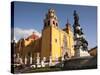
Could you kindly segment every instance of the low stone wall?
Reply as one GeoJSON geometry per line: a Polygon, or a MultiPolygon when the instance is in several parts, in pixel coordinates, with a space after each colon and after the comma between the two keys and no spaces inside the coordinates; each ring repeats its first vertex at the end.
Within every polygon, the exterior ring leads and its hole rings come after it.
{"type": "Polygon", "coordinates": [[[84,57],[76,58],[64,61],[64,65],[63,69],[66,70],[73,70],[77,69],[75,70],[80,69],[96,69],[97,67],[97,57],[87,56],[89,57],[84,57]]]}

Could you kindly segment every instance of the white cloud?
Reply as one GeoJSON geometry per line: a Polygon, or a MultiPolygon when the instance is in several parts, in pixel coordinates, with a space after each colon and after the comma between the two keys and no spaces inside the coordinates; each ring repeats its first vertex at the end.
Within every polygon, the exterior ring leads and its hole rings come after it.
{"type": "Polygon", "coordinates": [[[34,32],[34,33],[40,37],[41,36],[41,32],[40,34],[37,30],[33,29],[24,29],[20,28],[16,27],[18,28],[14,28],[14,36],[15,40],[18,40],[22,38],[26,38],[34,32]]]}

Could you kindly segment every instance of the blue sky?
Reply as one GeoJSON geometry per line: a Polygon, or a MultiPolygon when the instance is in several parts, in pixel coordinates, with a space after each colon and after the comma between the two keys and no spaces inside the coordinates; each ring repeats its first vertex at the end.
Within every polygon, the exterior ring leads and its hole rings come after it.
{"type": "MultiPolygon", "coordinates": [[[[76,10],[79,15],[79,22],[81,26],[82,27],[86,37],[86,41],[87,40],[89,44],[89,48],[92,48],[96,46],[97,44],[97,7],[93,6],[83,6],[75,5],[71,5],[53,4],[35,3],[31,2],[33,3],[27,2],[15,2],[14,9],[14,26],[15,28],[19,28],[25,30],[35,29],[37,31],[41,33],[41,31],[43,28],[43,21],[45,17],[45,15],[47,12],[49,8],[51,8],[55,9],[57,17],[58,17],[59,22],[59,26],[60,28],[64,28],[67,21],[67,17],[68,18],[71,25],[72,27],[74,22],[73,15],[73,11],[76,10]]],[[[15,35],[15,37],[17,40],[21,38],[20,37],[15,35]]]]}

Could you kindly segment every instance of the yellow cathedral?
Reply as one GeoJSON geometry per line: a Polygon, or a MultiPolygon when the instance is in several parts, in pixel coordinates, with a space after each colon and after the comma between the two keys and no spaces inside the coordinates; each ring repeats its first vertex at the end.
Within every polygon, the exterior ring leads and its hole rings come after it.
{"type": "Polygon", "coordinates": [[[59,58],[59,59],[65,55],[69,58],[73,57],[75,52],[74,51],[74,44],[73,33],[71,29],[70,23],[67,21],[66,28],[62,29],[59,28],[58,18],[57,17],[54,9],[49,9],[45,17],[44,22],[44,27],[42,31],[42,37],[41,52],[41,56],[42,58],[45,57],[49,58],[50,55],[52,58],[52,60],[55,60],[55,58],[59,58]]]}
{"type": "Polygon", "coordinates": [[[31,56],[34,62],[35,59],[36,61],[37,55],[40,56],[40,59],[43,59],[45,56],[47,60],[48,61],[51,56],[52,61],[55,61],[57,57],[60,61],[62,57],[72,58],[73,57],[75,53],[74,48],[74,42],[73,31],[71,30],[71,26],[69,22],[68,21],[67,19],[67,23],[64,25],[67,26],[63,29],[60,29],[59,26],[58,17],[57,19],[56,13],[54,9],[49,9],[45,17],[44,22],[44,26],[42,32],[42,36],[33,40],[33,36],[32,38],[22,39],[24,40],[19,40],[19,41],[16,46],[15,51],[16,54],[19,54],[19,57],[21,57],[24,63],[25,59],[25,58],[29,59],[29,61],[31,56]]]}

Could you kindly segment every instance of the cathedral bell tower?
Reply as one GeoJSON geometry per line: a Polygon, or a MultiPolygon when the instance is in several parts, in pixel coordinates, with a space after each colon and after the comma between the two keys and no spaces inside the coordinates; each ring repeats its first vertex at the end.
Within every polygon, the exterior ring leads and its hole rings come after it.
{"type": "Polygon", "coordinates": [[[47,59],[51,58],[53,61],[57,61],[56,60],[61,58],[62,52],[61,50],[62,40],[61,40],[63,36],[63,31],[59,28],[58,19],[57,17],[54,9],[49,9],[47,13],[46,14],[44,21],[44,26],[42,32],[42,44],[41,57],[44,58],[42,57],[47,57],[47,59]]]}
{"type": "Polygon", "coordinates": [[[54,9],[49,9],[45,16],[44,22],[44,26],[42,32],[42,44],[41,57],[44,58],[42,57],[47,57],[47,59],[49,59],[51,55],[53,59],[53,56],[54,58],[53,54],[56,55],[54,54],[53,49],[53,42],[54,40],[57,41],[59,40],[53,37],[56,35],[55,28],[56,30],[58,27],[58,20],[54,9]],[[54,33],[55,35],[53,35],[54,33]],[[53,52],[53,53],[52,53],[52,52],[53,52]]]}
{"type": "Polygon", "coordinates": [[[53,9],[49,9],[47,14],[46,15],[45,19],[44,20],[44,29],[49,26],[59,27],[58,26],[58,21],[57,17],[55,13],[55,10],[53,9]]]}

